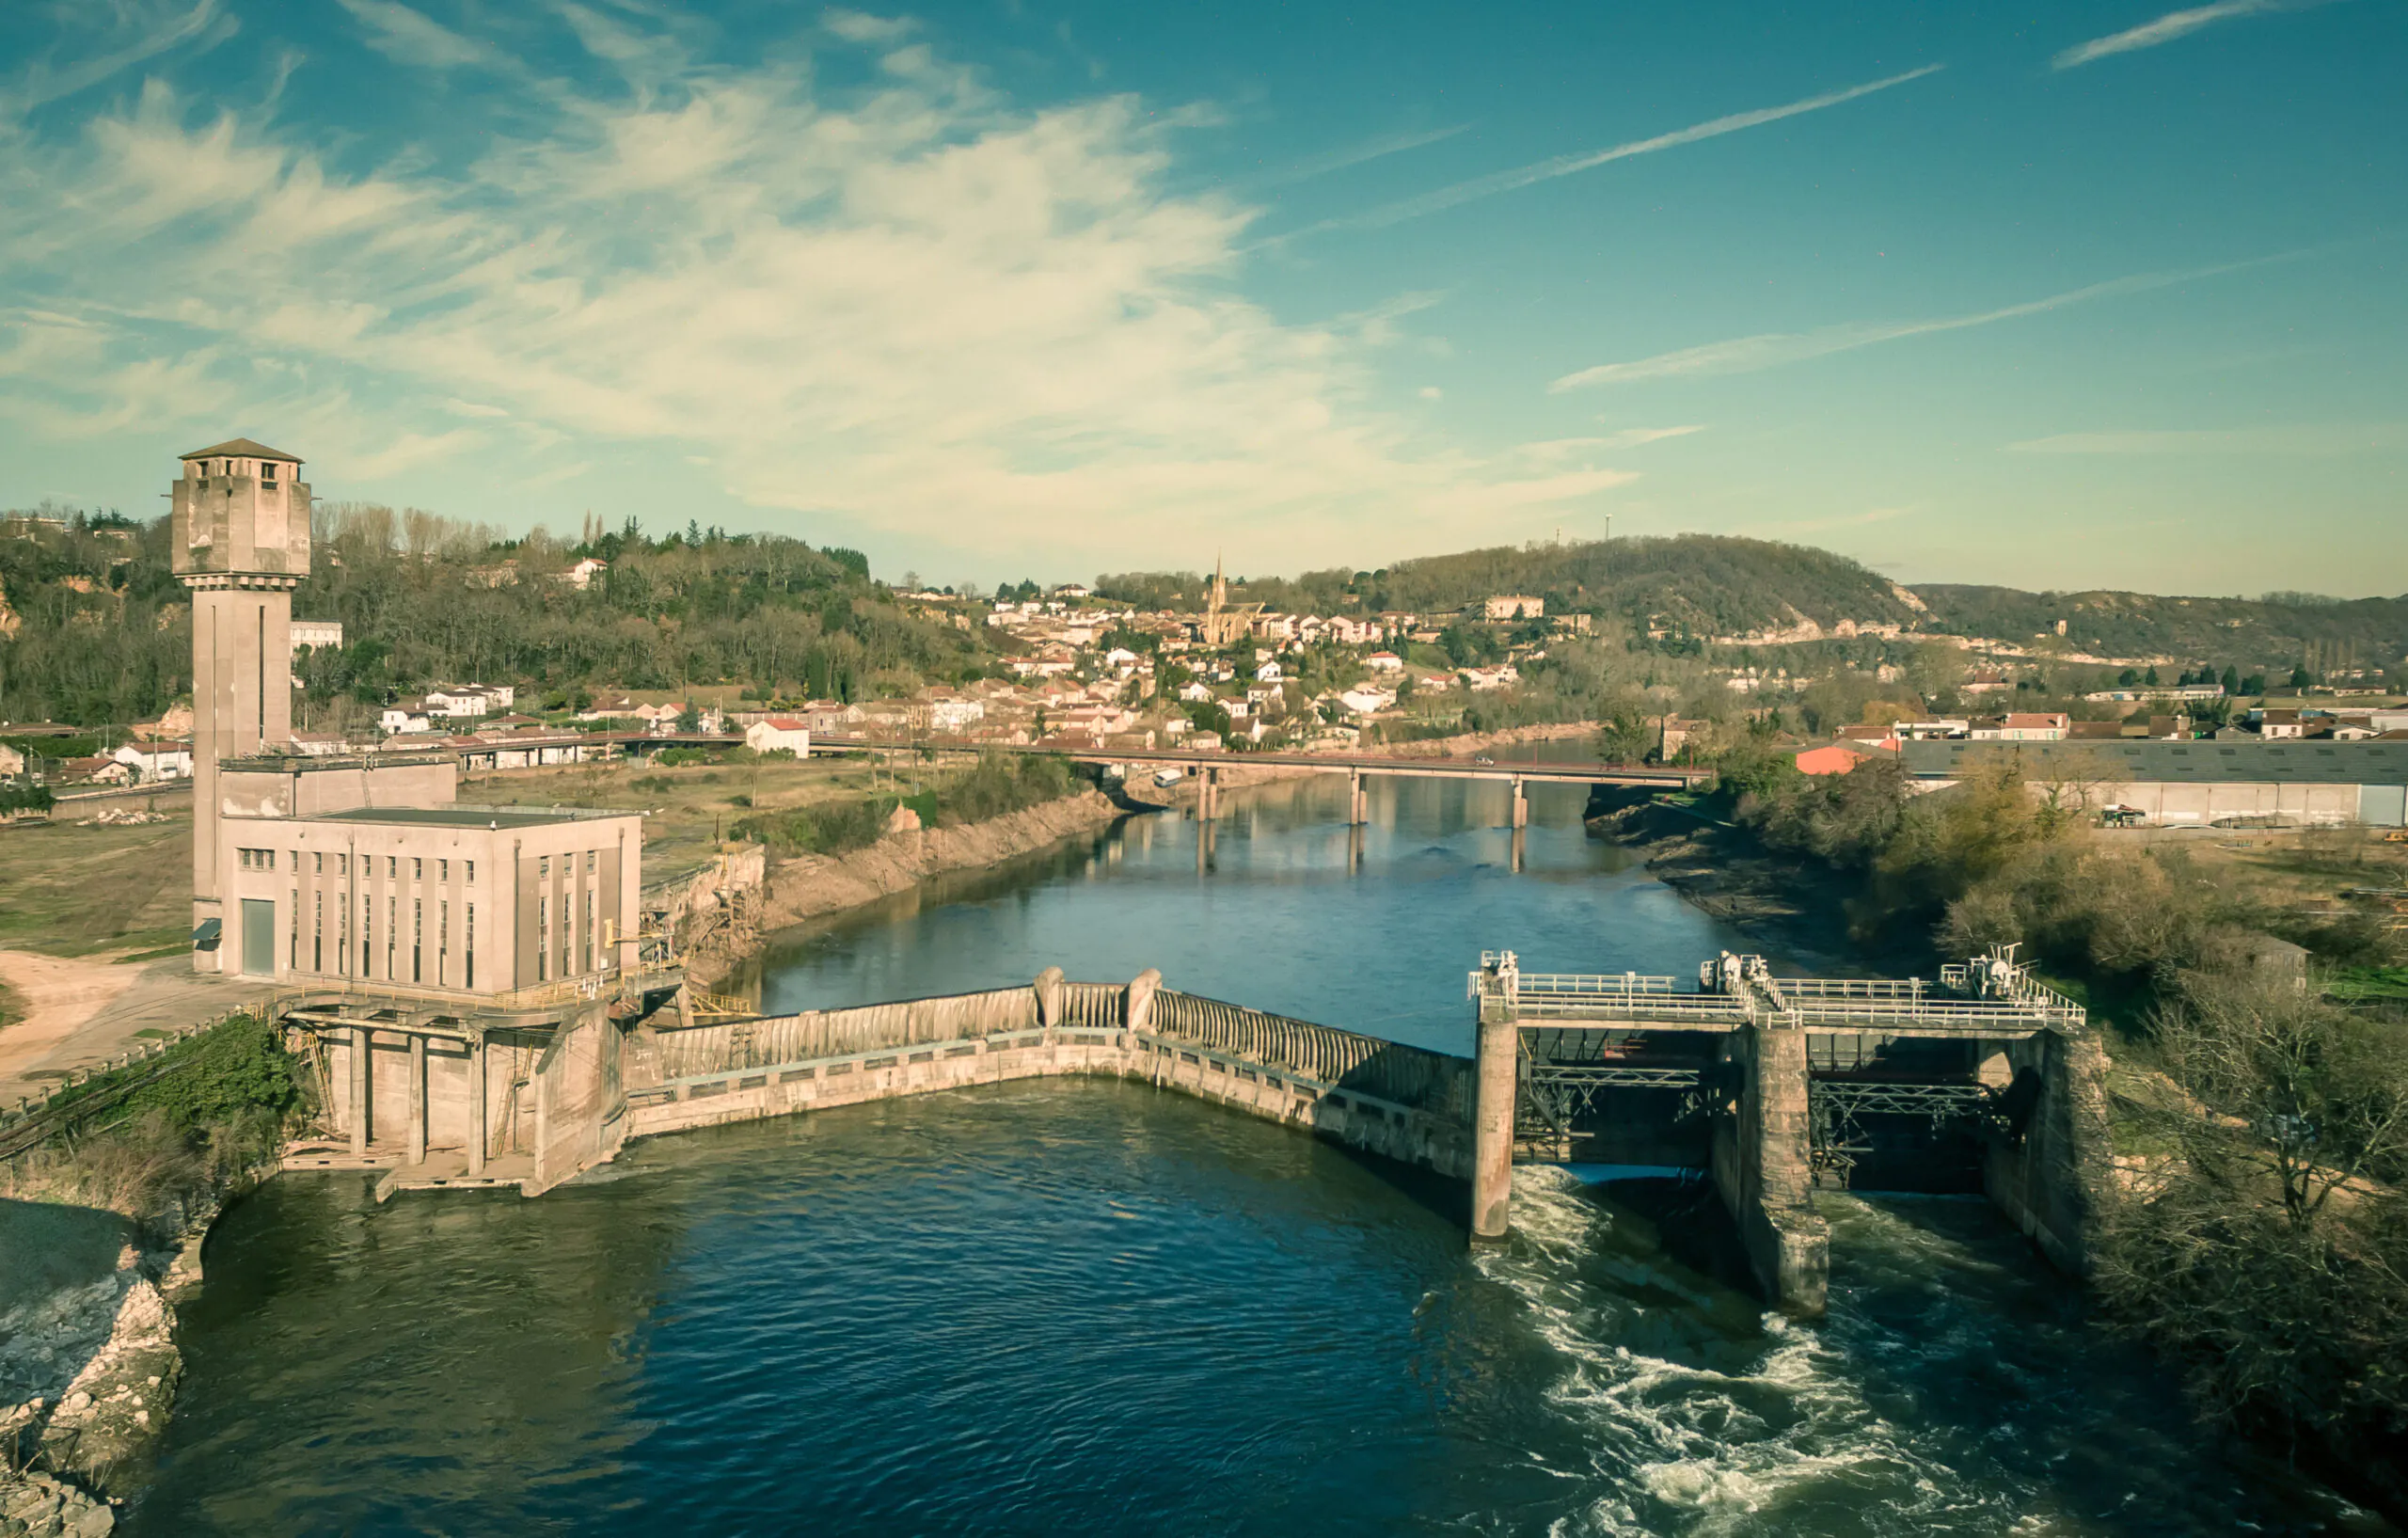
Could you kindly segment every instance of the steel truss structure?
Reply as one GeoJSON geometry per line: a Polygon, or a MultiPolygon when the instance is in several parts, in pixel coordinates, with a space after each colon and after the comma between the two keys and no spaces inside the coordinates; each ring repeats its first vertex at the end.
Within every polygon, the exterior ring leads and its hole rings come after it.
{"type": "Polygon", "coordinates": [[[1614,1088],[1667,1089],[1681,1092],[1674,1121],[1685,1121],[1705,1110],[1704,1070],[1697,1067],[1663,1067],[1604,1062],[1572,1064],[1525,1057],[1516,1133],[1563,1142],[1585,1134],[1574,1131],[1575,1120],[1595,1109],[1595,1098],[1600,1091],[1614,1088]]]}
{"type": "Polygon", "coordinates": [[[1935,1134],[1950,1123],[1965,1124],[1970,1130],[2006,1126],[1999,1092],[1987,1085],[1960,1082],[1854,1081],[1810,1077],[1808,1088],[1811,1127],[1811,1160],[1814,1181],[1821,1184],[1826,1172],[1835,1174],[1843,1186],[1860,1156],[1876,1150],[1860,1118],[1868,1116],[1915,1117],[1926,1119],[1935,1134]]]}

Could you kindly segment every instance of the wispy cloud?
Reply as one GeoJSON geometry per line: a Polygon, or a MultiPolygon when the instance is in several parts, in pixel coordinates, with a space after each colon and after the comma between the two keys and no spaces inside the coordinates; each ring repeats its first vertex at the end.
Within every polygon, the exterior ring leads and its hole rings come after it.
{"type": "Polygon", "coordinates": [[[2010,443],[2006,448],[2018,452],[2083,455],[2287,455],[2322,457],[2408,449],[2408,422],[2342,424],[2304,423],[2214,429],[2112,431],[2071,433],[2010,443]]]}
{"type": "Polygon", "coordinates": [[[216,0],[202,0],[187,8],[137,4],[110,8],[123,40],[61,66],[45,59],[28,64],[8,89],[0,92],[0,114],[12,116],[79,92],[123,71],[190,42],[207,48],[232,37],[239,24],[216,0]]]}
{"type": "Polygon", "coordinates": [[[1451,138],[1468,130],[1468,122],[1437,129],[1393,134],[1302,159],[1255,179],[1262,186],[1291,184],[1451,138]]]}
{"type": "Polygon", "coordinates": [[[2173,41],[2220,22],[2255,15],[2306,8],[2329,0],[2220,0],[2213,4],[2169,12],[2141,25],[2088,41],[2057,54],[2052,63],[2056,71],[2073,68],[2108,56],[2150,48],[2173,41]]]}
{"type": "Polygon", "coordinates": [[[832,8],[822,11],[821,24],[829,32],[845,40],[863,44],[889,44],[900,41],[915,30],[916,24],[909,18],[887,18],[846,8],[832,8]]]}
{"type": "Polygon", "coordinates": [[[1599,440],[1607,451],[1621,451],[1662,440],[1694,434],[1704,430],[1704,423],[1664,427],[1641,427],[1624,429],[1599,440]]]}
{"type": "MultiPolygon", "coordinates": [[[[642,61],[498,102],[458,97],[446,112],[481,112],[482,158],[459,165],[406,150],[365,171],[331,164],[319,128],[153,84],[137,103],[95,114],[81,133],[18,141],[0,161],[0,203],[25,214],[0,227],[1,295],[41,295],[42,325],[0,336],[0,419],[53,438],[219,431],[234,416],[310,456],[322,490],[490,456],[509,471],[481,482],[525,488],[577,465],[701,457],[696,487],[838,528],[974,552],[1079,547],[1096,561],[1164,560],[1164,530],[1197,541],[1260,534],[1298,560],[1339,559],[1374,522],[1396,550],[1444,548],[1474,518],[1511,537],[1630,481],[1628,471],[1457,447],[1420,402],[1391,413],[1374,361],[1421,293],[1330,321],[1288,323],[1233,291],[1254,208],[1176,186],[1165,119],[1123,94],[1022,111],[922,44],[912,67],[838,87],[782,63],[735,68],[687,46],[673,28],[653,31],[642,61]]],[[[418,67],[503,47],[483,32],[416,29],[398,0],[351,0],[359,24],[418,67]]],[[[627,56],[624,15],[563,3],[554,12],[604,61],[627,56]]],[[[453,509],[467,516],[529,515],[505,499],[453,509]]]]}
{"type": "Polygon", "coordinates": [[[1898,323],[1852,323],[1797,333],[1766,333],[1709,343],[1634,360],[1599,365],[1562,375],[1548,387],[1555,392],[1602,385],[1749,373],[1918,336],[1970,328],[2042,313],[2098,299],[2144,292],[2225,274],[2285,257],[2197,269],[2122,277],[2015,305],[1970,314],[1898,323]]]}
{"type": "Polygon", "coordinates": [[[1574,152],[1463,182],[1359,214],[1323,221],[1292,233],[1287,239],[1333,230],[1382,228],[1434,214],[1465,203],[1591,169],[1606,164],[1690,144],[1842,104],[1938,72],[1943,66],[1933,64],[1879,80],[1775,106],[1729,115],[1668,133],[1590,151],[1574,152]]]}
{"type": "Polygon", "coordinates": [[[342,7],[365,28],[370,45],[396,61],[422,68],[440,70],[491,63],[496,56],[492,50],[455,32],[397,0],[339,0],[342,7]]]}

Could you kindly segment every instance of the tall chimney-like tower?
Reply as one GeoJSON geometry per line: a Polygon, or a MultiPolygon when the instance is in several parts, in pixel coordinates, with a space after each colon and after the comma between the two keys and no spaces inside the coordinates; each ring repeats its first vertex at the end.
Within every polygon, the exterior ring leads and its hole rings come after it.
{"type": "Polygon", "coordinates": [[[182,455],[182,473],[172,488],[172,571],[193,594],[194,756],[194,915],[197,971],[235,970],[220,964],[224,922],[219,761],[290,747],[291,594],[310,569],[310,490],[297,479],[302,461],[245,437],[182,455]]]}

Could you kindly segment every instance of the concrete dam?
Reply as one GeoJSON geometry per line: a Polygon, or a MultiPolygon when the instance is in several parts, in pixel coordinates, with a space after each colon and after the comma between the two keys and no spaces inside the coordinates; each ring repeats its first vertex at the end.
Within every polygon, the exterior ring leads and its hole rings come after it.
{"type": "Polygon", "coordinates": [[[1006,1081],[1070,1074],[1144,1081],[1465,1183],[1473,1242],[1500,1240],[1511,1229],[1514,1163],[1613,1164],[1684,1173],[1713,1185],[1766,1299],[1800,1316],[1824,1309],[1830,1233],[1810,1200],[1815,1187],[1878,1186],[1909,1167],[1920,1188],[1982,1191],[2062,1269],[2083,1271],[2097,1181],[2109,1167],[2100,1054],[2082,1011],[2002,954],[1945,968],[1938,980],[1775,978],[1760,959],[1727,954],[1702,964],[1694,986],[1668,976],[1523,973],[1513,952],[1491,952],[1468,979],[1478,1052],[1465,1058],[1165,989],[1153,970],[1127,983],[1072,982],[1052,967],[1022,987],[787,1015],[696,1023],[686,1009],[594,1007],[565,1013],[552,1030],[454,1039],[442,1023],[324,998],[286,1017],[322,1074],[341,1146],[293,1154],[287,1167],[383,1169],[377,1194],[512,1184],[533,1196],[612,1157],[632,1138],[1006,1081]]]}

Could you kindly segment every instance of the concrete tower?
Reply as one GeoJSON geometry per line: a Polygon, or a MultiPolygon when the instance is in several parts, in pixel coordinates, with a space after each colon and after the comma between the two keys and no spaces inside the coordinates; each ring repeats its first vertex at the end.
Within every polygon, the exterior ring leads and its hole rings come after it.
{"type": "Polygon", "coordinates": [[[194,907],[197,971],[221,971],[218,941],[224,919],[219,762],[290,745],[291,593],[309,573],[310,557],[310,490],[298,480],[299,459],[243,437],[182,455],[182,472],[172,488],[172,570],[193,595],[194,756],[195,789],[194,907]]]}

